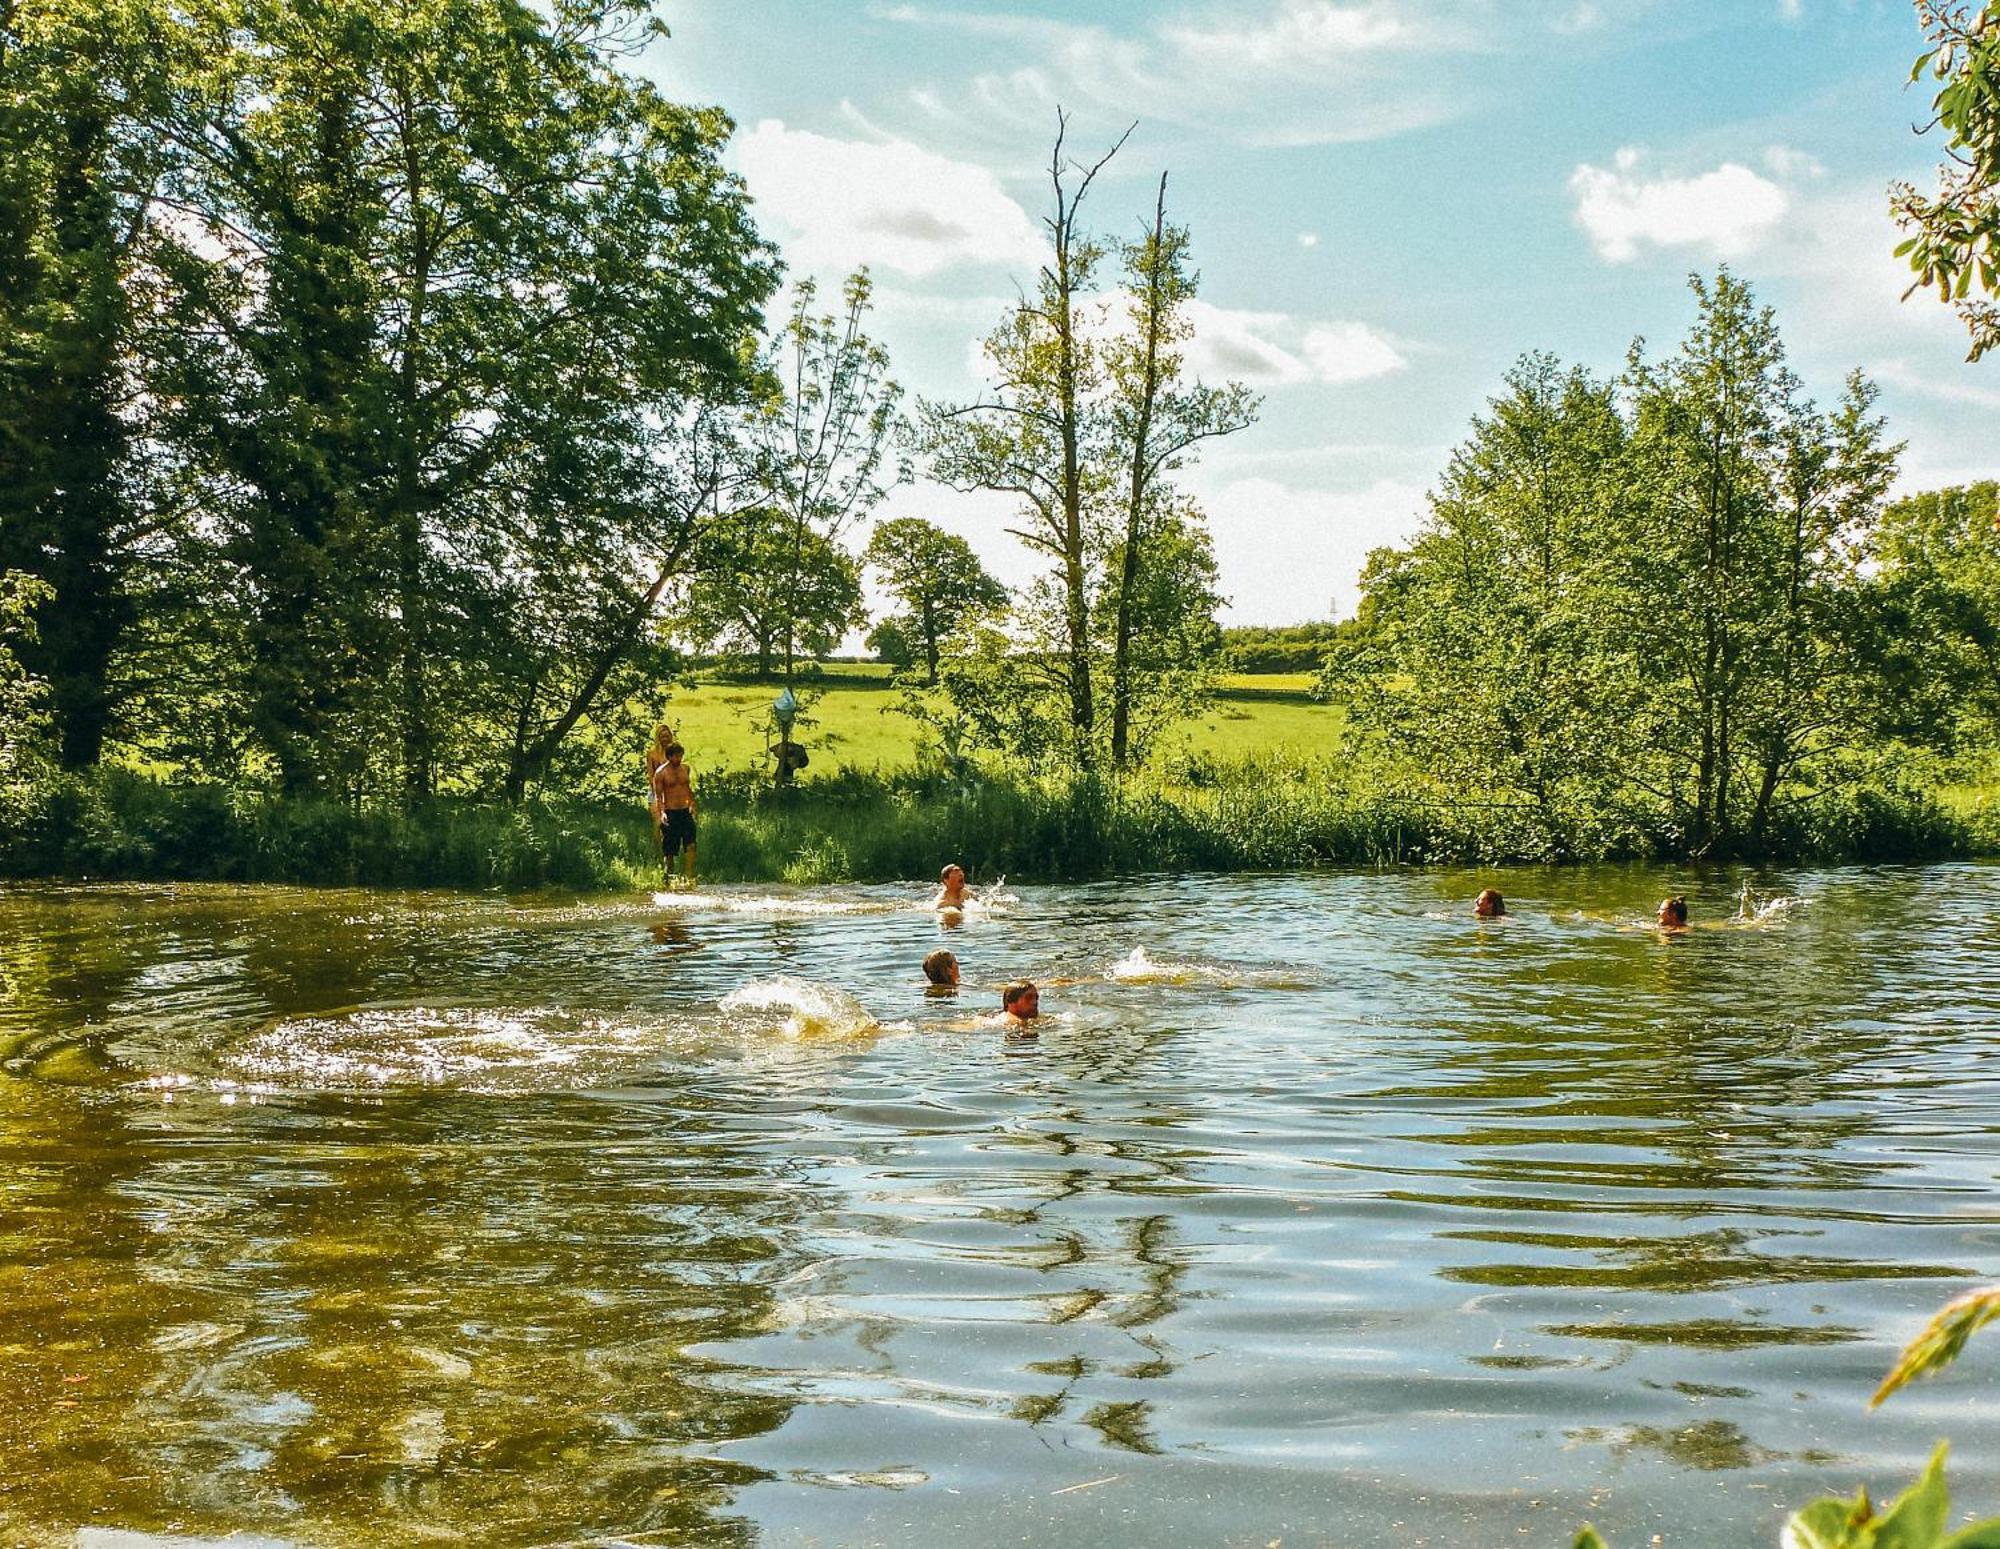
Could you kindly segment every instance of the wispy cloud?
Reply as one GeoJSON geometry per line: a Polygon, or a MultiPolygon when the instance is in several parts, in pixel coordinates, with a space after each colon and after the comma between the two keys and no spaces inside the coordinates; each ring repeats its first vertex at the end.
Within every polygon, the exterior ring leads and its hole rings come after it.
{"type": "Polygon", "coordinates": [[[1127,33],[1093,22],[901,5],[876,8],[876,19],[957,31],[1013,50],[1013,60],[977,72],[963,91],[919,90],[910,99],[936,123],[1017,133],[1028,124],[1040,131],[1057,103],[1118,117],[1162,120],[1256,144],[1297,145],[1380,139],[1445,121],[1464,109],[1464,98],[1442,85],[1436,68],[1439,58],[1488,46],[1475,32],[1409,0],[1258,0],[1229,2],[1180,10],[1127,33]]]}
{"type": "Polygon", "coordinates": [[[1187,306],[1194,332],[1188,351],[1189,367],[1206,380],[1238,380],[1261,386],[1286,386],[1307,383],[1345,385],[1394,373],[1407,367],[1405,355],[1392,339],[1364,322],[1343,320],[1315,321],[1297,319],[1285,313],[1229,309],[1196,300],[1187,306]]]}

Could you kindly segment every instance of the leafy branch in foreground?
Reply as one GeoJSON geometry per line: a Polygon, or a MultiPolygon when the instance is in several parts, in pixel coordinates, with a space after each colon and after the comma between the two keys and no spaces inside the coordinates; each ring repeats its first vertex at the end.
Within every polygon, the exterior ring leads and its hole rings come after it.
{"type": "Polygon", "coordinates": [[[1955,307],[1972,337],[1969,359],[1976,360],[2000,342],[2000,309],[1989,298],[2000,297],[2000,0],[1989,0],[1982,8],[1961,0],[1917,0],[1917,13],[1930,45],[1912,67],[1912,84],[1928,75],[1941,83],[1933,99],[1934,119],[1920,133],[1939,127],[1945,136],[1947,160],[1940,168],[1937,196],[1929,199],[1907,182],[1891,185],[1891,204],[1899,223],[1915,232],[1896,249],[1917,276],[1906,295],[1934,286],[1940,300],[1955,307]]]}
{"type": "MultiPolygon", "coordinates": [[[[1790,1516],[1781,1535],[1781,1549],[2000,1549],[2000,1518],[1992,1518],[1949,1533],[1950,1499],[1943,1468],[1950,1444],[1940,1442],[1919,1479],[1878,1513],[1864,1486],[1852,1499],[1825,1496],[1790,1516]]],[[[1944,1369],[1960,1355],[1973,1334],[2000,1316],[2000,1286],[1981,1288],[1957,1297],[1940,1309],[1904,1350],[1868,1404],[1871,1409],[1909,1382],[1944,1369]]],[[[1574,1540],[1573,1549],[1610,1549],[1604,1538],[1587,1524],[1574,1540]]]]}
{"type": "Polygon", "coordinates": [[[1956,1360],[1973,1334],[2000,1316],[2000,1286],[1977,1289],[1959,1296],[1940,1309],[1904,1351],[1868,1403],[1871,1409],[1913,1380],[1936,1373],[1956,1360]]]}

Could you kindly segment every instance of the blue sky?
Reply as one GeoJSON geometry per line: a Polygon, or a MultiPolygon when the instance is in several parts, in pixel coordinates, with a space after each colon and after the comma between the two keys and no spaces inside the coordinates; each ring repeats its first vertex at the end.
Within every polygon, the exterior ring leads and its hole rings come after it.
{"type": "MultiPolygon", "coordinates": [[[[1263,417],[1184,479],[1211,520],[1231,622],[1281,623],[1352,610],[1365,552],[1411,532],[1430,484],[1514,358],[1536,348],[1613,373],[1636,334],[1667,351],[1692,315],[1684,276],[1728,261],[1776,310],[1796,368],[1824,402],[1854,366],[1876,376],[1912,489],[2000,473],[2000,360],[1968,365],[1960,325],[1934,301],[1905,302],[1884,189],[1897,176],[1928,184],[1940,147],[1913,135],[1928,98],[1903,84],[1921,40],[1908,0],[1184,0],[942,5],[834,0],[665,0],[671,40],[653,46],[646,66],[677,97],[721,104],[739,124],[731,155],[793,270],[829,280],[864,262],[878,281],[877,332],[913,395],[964,398],[978,389],[976,343],[1033,275],[1056,105],[1070,110],[1072,143],[1090,153],[1137,125],[1092,201],[1093,224],[1108,237],[1135,234],[1160,171],[1169,172],[1170,215],[1191,228],[1203,287],[1193,359],[1205,377],[1245,379],[1265,395],[1263,417]]],[[[1004,533],[1008,504],[918,482],[893,494],[886,514],[928,515],[969,538],[1001,577],[1019,583],[1035,566],[1004,533]]]]}

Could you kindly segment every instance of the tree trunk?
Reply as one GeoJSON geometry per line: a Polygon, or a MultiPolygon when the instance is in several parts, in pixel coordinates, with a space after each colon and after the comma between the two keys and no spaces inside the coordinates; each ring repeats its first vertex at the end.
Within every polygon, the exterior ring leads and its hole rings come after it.
{"type": "Polygon", "coordinates": [[[1158,190],[1144,310],[1145,350],[1140,389],[1140,404],[1130,452],[1130,471],[1122,569],[1116,613],[1112,673],[1112,718],[1110,746],[1113,768],[1122,772],[1128,764],[1132,693],[1130,658],[1133,626],[1133,597],[1139,574],[1139,555],[1145,509],[1150,493],[1149,461],[1151,425],[1159,388],[1159,348],[1164,306],[1159,268],[1164,240],[1164,199],[1167,177],[1163,172],[1158,190]]]}

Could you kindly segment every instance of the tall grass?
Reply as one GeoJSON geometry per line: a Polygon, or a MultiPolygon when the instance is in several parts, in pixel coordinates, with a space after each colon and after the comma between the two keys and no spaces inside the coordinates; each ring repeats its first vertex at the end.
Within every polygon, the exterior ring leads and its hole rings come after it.
{"type": "MultiPolygon", "coordinates": [[[[945,860],[960,860],[977,874],[1059,879],[1145,871],[1275,870],[1330,865],[1497,864],[1678,857],[1684,853],[1673,830],[1620,812],[1557,818],[1518,806],[1445,800],[1430,792],[1348,786],[1337,768],[1299,763],[1263,763],[1206,770],[1200,785],[998,782],[956,786],[935,778],[844,773],[778,792],[745,776],[708,778],[702,786],[700,869],[707,880],[810,883],[929,878],[945,860]]],[[[625,889],[652,884],[660,875],[654,837],[642,807],[555,800],[509,806],[443,798],[411,808],[361,808],[105,774],[55,779],[0,800],[0,875],[499,888],[625,889]]],[[[2000,851],[2000,825],[1987,814],[1951,814],[1924,793],[1860,787],[1795,809],[1769,838],[1763,858],[1775,860],[1911,860],[2000,851]]]]}

